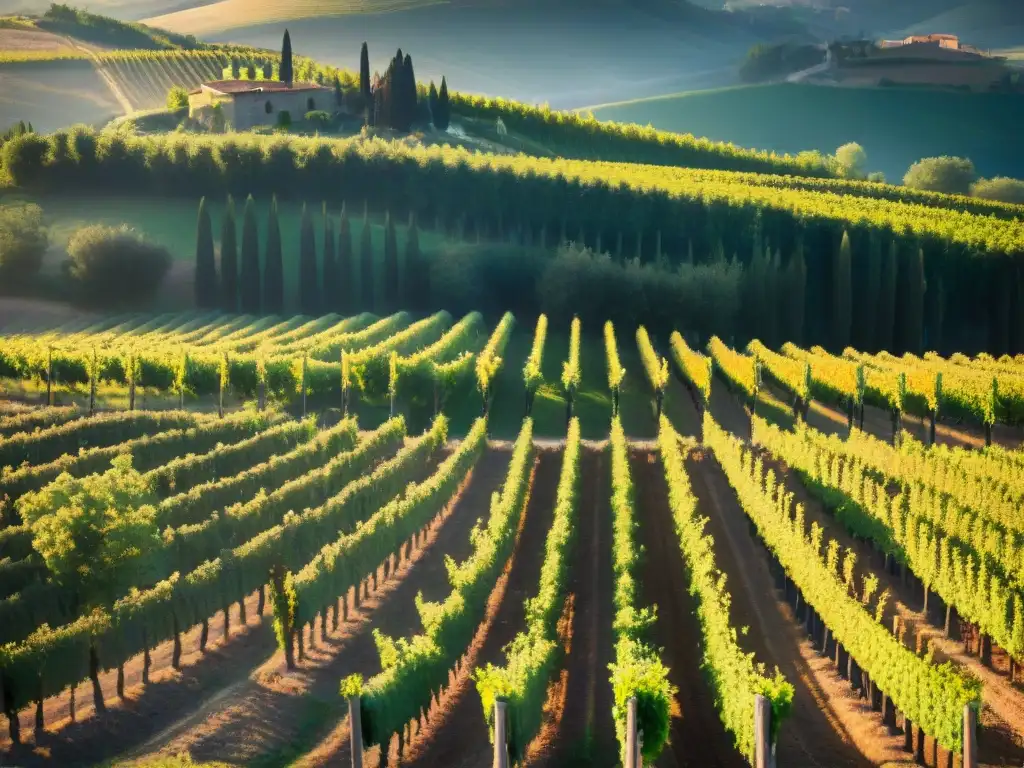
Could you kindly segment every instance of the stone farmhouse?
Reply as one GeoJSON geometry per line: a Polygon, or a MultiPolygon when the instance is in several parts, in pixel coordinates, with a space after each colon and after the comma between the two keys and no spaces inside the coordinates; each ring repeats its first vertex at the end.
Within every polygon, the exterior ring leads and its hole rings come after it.
{"type": "Polygon", "coordinates": [[[222,80],[203,84],[189,93],[189,117],[200,122],[207,123],[213,121],[218,107],[222,114],[225,127],[238,131],[246,131],[258,126],[270,126],[278,124],[282,112],[287,112],[292,121],[299,121],[308,111],[333,109],[334,93],[332,89],[313,83],[295,83],[289,84],[272,80],[222,80]]]}

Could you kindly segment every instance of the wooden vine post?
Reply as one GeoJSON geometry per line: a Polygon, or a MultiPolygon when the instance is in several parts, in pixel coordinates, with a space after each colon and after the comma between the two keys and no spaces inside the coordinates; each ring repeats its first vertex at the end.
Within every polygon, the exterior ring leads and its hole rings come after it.
{"type": "Polygon", "coordinates": [[[935,377],[934,390],[935,406],[930,413],[929,434],[929,445],[934,445],[936,440],[936,425],[940,406],[942,399],[942,373],[938,372],[935,377]]]}
{"type": "Polygon", "coordinates": [[[625,762],[625,768],[640,768],[637,761],[638,751],[638,744],[637,701],[635,695],[627,701],[627,712],[625,762]]]}
{"type": "Polygon", "coordinates": [[[352,768],[363,768],[363,748],[361,718],[361,704],[359,695],[350,695],[348,698],[350,729],[352,768]]]}
{"type": "Polygon", "coordinates": [[[770,742],[771,708],[770,703],[765,695],[757,694],[755,698],[754,721],[754,747],[755,751],[753,768],[770,768],[770,755],[771,751],[770,742]]]}
{"type": "Polygon", "coordinates": [[[259,356],[257,360],[258,392],[258,411],[262,413],[265,409],[266,403],[266,358],[265,351],[261,348],[259,356]]]}
{"type": "Polygon", "coordinates": [[[228,354],[225,350],[221,362],[219,387],[218,414],[221,419],[224,415],[224,396],[228,378],[229,366],[228,354]]]}
{"type": "Polygon", "coordinates": [[[865,417],[865,408],[866,374],[864,364],[859,364],[855,372],[856,384],[856,395],[859,406],[859,427],[863,432],[865,417]]]}
{"type": "Polygon", "coordinates": [[[492,768],[509,768],[509,763],[507,743],[507,703],[499,700],[494,703],[494,750],[492,768]]]}
{"type": "Polygon", "coordinates": [[[96,380],[98,375],[97,358],[97,352],[95,346],[93,348],[91,364],[89,374],[90,384],[89,415],[93,416],[95,412],[96,388],[96,380]]]}
{"type": "Polygon", "coordinates": [[[52,386],[53,374],[53,363],[52,359],[53,355],[53,346],[49,344],[48,349],[47,376],[47,389],[46,402],[47,406],[53,406],[53,390],[52,386]]]}
{"type": "Polygon", "coordinates": [[[977,719],[977,711],[969,704],[964,705],[963,720],[963,768],[978,768],[977,743],[976,739],[977,719]]]}
{"type": "Polygon", "coordinates": [[[341,376],[342,398],[342,408],[343,418],[348,416],[349,402],[350,370],[348,357],[344,349],[341,352],[341,376]]]}

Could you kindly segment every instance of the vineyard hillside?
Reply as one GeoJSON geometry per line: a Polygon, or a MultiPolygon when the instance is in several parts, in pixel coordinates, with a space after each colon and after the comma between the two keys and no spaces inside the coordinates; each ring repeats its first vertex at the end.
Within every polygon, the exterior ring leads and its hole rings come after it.
{"type": "Polygon", "coordinates": [[[1017,141],[1017,127],[1024,118],[1024,101],[1013,95],[922,89],[832,87],[798,84],[779,84],[728,88],[601,105],[590,109],[598,119],[652,125],[665,131],[686,132],[744,145],[791,153],[814,149],[830,153],[850,140],[860,143],[867,153],[870,169],[883,171],[891,181],[900,182],[910,165],[923,157],[949,155],[971,158],[981,175],[1024,177],[1024,155],[1010,151],[1017,141]]]}

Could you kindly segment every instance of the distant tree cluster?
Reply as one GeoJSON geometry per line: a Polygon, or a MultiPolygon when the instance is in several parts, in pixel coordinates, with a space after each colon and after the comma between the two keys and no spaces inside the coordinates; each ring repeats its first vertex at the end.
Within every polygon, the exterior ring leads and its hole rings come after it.
{"type": "Polygon", "coordinates": [[[39,273],[48,244],[48,237],[40,206],[33,204],[12,204],[0,206],[0,285],[6,287],[21,288],[39,273]]]}
{"type": "Polygon", "coordinates": [[[437,90],[433,81],[430,82],[428,94],[428,100],[431,117],[434,126],[437,130],[445,131],[449,128],[451,113],[451,107],[449,94],[446,80],[443,76],[440,91],[437,90]]]}
{"type": "Polygon", "coordinates": [[[922,159],[911,166],[903,180],[905,186],[915,189],[977,197],[983,199],[1015,204],[1024,204],[1024,181],[1006,177],[997,177],[990,179],[980,179],[972,161],[965,158],[943,156],[922,159]]]}
{"type": "Polygon", "coordinates": [[[815,45],[791,43],[768,44],[758,43],[751,48],[740,67],[740,78],[746,82],[760,82],[781,77],[821,64],[826,59],[826,51],[815,45]]]}
{"type": "Polygon", "coordinates": [[[379,127],[386,127],[407,133],[410,129],[416,117],[418,100],[416,83],[411,56],[405,54],[399,49],[382,77],[377,79],[372,88],[373,110],[372,125],[379,127]]]}
{"type": "MultiPolygon", "coordinates": [[[[424,271],[415,217],[410,216],[401,263],[395,221],[389,213],[385,216],[383,264],[378,264],[368,210],[365,205],[357,250],[353,242],[353,228],[346,205],[342,207],[336,223],[325,202],[321,210],[321,236],[318,244],[313,214],[305,204],[302,209],[298,247],[299,311],[311,315],[330,312],[385,311],[419,307],[425,286],[422,278],[424,271]],[[378,284],[384,288],[378,298],[378,284]]],[[[240,246],[234,203],[229,196],[220,231],[220,259],[218,268],[212,222],[205,197],[199,205],[195,259],[195,298],[197,307],[235,312],[280,314],[286,310],[284,254],[277,198],[272,197],[266,222],[262,264],[259,221],[253,196],[248,197],[244,206],[240,246]]]]}

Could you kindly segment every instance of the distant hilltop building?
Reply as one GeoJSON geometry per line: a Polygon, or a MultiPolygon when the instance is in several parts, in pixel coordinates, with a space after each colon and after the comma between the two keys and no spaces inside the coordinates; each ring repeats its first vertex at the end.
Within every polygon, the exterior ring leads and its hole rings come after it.
{"type": "Polygon", "coordinates": [[[929,48],[933,49],[937,48],[969,54],[982,55],[981,51],[972,46],[961,44],[957,35],[943,34],[931,34],[927,35],[912,35],[900,40],[883,40],[879,42],[879,48],[884,49],[900,48],[905,49],[910,48],[916,53],[925,53],[929,48]]]}
{"type": "Polygon", "coordinates": [[[277,125],[281,112],[287,112],[291,120],[301,120],[307,112],[327,108],[333,103],[333,89],[314,83],[297,82],[290,84],[272,80],[222,80],[205,83],[189,93],[189,117],[198,121],[207,123],[212,121],[216,112],[220,111],[225,124],[237,131],[246,131],[258,126],[277,125]]]}

